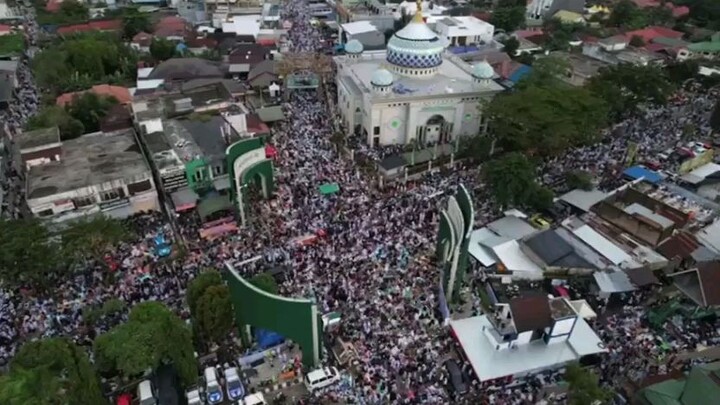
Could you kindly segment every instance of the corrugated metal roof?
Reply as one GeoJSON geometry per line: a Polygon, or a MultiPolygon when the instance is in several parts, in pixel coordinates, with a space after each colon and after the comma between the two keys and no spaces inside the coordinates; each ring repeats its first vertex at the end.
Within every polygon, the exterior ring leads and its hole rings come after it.
{"type": "Polygon", "coordinates": [[[605,293],[615,293],[632,291],[636,289],[632,284],[627,274],[621,271],[609,273],[603,272],[595,272],[593,275],[601,291],[605,293]]]}
{"type": "Polygon", "coordinates": [[[536,273],[540,277],[542,277],[542,269],[529,259],[521,250],[519,245],[516,240],[512,240],[493,248],[494,253],[508,270],[513,271],[536,273]]]}
{"type": "Polygon", "coordinates": [[[492,250],[482,245],[482,241],[494,234],[488,228],[482,228],[476,230],[471,233],[468,250],[470,255],[480,262],[483,266],[488,267],[493,265],[497,262],[495,256],[492,250]]]}
{"type": "Polygon", "coordinates": [[[658,224],[664,228],[667,228],[675,224],[673,221],[661,215],[655,213],[646,207],[638,203],[633,203],[625,208],[625,212],[629,214],[637,214],[642,216],[658,224]]]}
{"type": "Polygon", "coordinates": [[[631,256],[609,240],[588,225],[584,225],[572,231],[576,236],[603,256],[615,265],[618,265],[627,260],[631,259],[631,256]]]}
{"type": "Polygon", "coordinates": [[[512,239],[520,239],[538,231],[525,221],[524,220],[514,216],[506,216],[488,224],[487,228],[499,235],[505,237],[512,239]]]}

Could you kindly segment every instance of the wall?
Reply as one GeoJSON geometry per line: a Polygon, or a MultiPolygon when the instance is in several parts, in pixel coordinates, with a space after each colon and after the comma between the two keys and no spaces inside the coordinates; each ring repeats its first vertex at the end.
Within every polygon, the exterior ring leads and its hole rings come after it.
{"type": "MultiPolygon", "coordinates": [[[[605,201],[603,201],[593,207],[593,211],[607,221],[638,238],[652,246],[656,246],[662,238],[662,234],[660,229],[655,228],[651,225],[640,221],[636,218],[617,207],[605,201]]],[[[668,228],[671,234],[673,228],[668,228]]]]}
{"type": "Polygon", "coordinates": [[[380,127],[380,145],[405,144],[406,142],[405,136],[408,122],[407,118],[408,110],[407,103],[387,103],[385,104],[377,104],[373,105],[372,122],[372,126],[369,130],[371,139],[374,136],[373,129],[376,125],[380,127]]]}
{"type": "Polygon", "coordinates": [[[239,327],[243,336],[247,338],[244,332],[245,324],[274,331],[286,337],[291,339],[301,347],[303,354],[303,364],[307,367],[315,366],[319,361],[322,339],[322,327],[318,321],[317,305],[309,299],[293,299],[267,293],[253,286],[239,275],[229,263],[225,267],[223,274],[231,293],[236,323],[239,327]]]}

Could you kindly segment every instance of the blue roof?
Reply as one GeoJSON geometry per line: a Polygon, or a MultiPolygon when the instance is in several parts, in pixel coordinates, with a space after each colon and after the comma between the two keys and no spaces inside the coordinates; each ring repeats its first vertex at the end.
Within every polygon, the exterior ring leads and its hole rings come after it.
{"type": "Polygon", "coordinates": [[[627,169],[623,172],[624,175],[634,180],[643,177],[645,181],[654,184],[658,183],[662,180],[662,176],[657,172],[638,165],[639,166],[634,166],[627,169]]]}
{"type": "Polygon", "coordinates": [[[517,83],[524,77],[532,71],[532,69],[530,66],[522,64],[507,78],[513,83],[517,83]]]}
{"type": "Polygon", "coordinates": [[[479,51],[478,50],[480,49],[476,46],[458,46],[454,47],[449,48],[452,54],[460,54],[479,51]]]}

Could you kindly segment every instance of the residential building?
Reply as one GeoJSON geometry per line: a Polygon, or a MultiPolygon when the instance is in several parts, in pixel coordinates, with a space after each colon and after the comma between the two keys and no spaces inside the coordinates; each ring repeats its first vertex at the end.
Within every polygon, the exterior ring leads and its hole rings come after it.
{"type": "Polygon", "coordinates": [[[491,314],[450,321],[453,336],[461,347],[465,357],[469,362],[476,378],[485,386],[502,386],[518,378],[549,370],[555,370],[561,368],[569,362],[582,361],[591,356],[607,352],[604,343],[568,301],[563,298],[552,298],[540,295],[515,298],[506,303],[496,303],[491,314]]]}
{"type": "Polygon", "coordinates": [[[47,140],[51,142],[43,145],[40,141],[35,142],[34,154],[55,154],[54,158],[28,159],[28,144],[21,145],[21,151],[27,164],[32,161],[27,172],[27,203],[30,210],[36,216],[60,221],[101,212],[112,217],[123,218],[142,211],[159,210],[159,204],[151,171],[136,141],[134,130],[129,129],[110,133],[101,133],[87,134],[71,140],[62,141],[58,147],[59,137],[55,140],[55,133],[47,133],[47,140]]]}
{"type": "Polygon", "coordinates": [[[16,160],[22,162],[23,167],[27,169],[33,166],[59,161],[62,153],[59,127],[55,127],[26,131],[20,134],[15,137],[15,150],[16,160]]]}
{"type": "Polygon", "coordinates": [[[248,73],[247,82],[252,88],[261,89],[267,89],[273,83],[279,83],[280,80],[277,68],[278,68],[276,60],[266,59],[254,65],[248,73]]]}
{"type": "Polygon", "coordinates": [[[113,97],[121,104],[128,105],[131,101],[131,96],[128,88],[120,86],[103,84],[91,86],[91,89],[85,91],[71,92],[62,94],[56,98],[56,105],[63,107],[69,104],[73,101],[74,97],[79,96],[86,92],[90,92],[100,96],[113,97]]]}
{"type": "Polygon", "coordinates": [[[493,41],[494,31],[494,26],[475,17],[469,16],[458,16],[456,17],[445,17],[436,21],[434,30],[442,40],[445,40],[448,46],[462,46],[484,44],[488,44],[493,41]]]}
{"type": "Polygon", "coordinates": [[[143,52],[148,53],[150,52],[150,46],[154,38],[152,34],[147,33],[143,32],[140,32],[133,37],[131,41],[130,46],[134,49],[139,52],[143,52]]]}
{"type": "Polygon", "coordinates": [[[541,20],[553,16],[560,10],[564,10],[576,13],[584,13],[584,8],[585,4],[584,0],[531,0],[527,2],[526,17],[529,20],[541,20]]]}
{"type": "Polygon", "coordinates": [[[64,26],[57,28],[56,34],[61,35],[70,35],[85,32],[99,31],[104,32],[114,32],[122,30],[122,20],[97,20],[82,24],[76,24],[64,26]]]}
{"type": "Polygon", "coordinates": [[[247,78],[248,74],[253,67],[265,60],[270,58],[270,49],[259,44],[250,43],[252,44],[237,44],[228,56],[229,69],[229,73],[235,77],[247,78]]]}
{"type": "Polygon", "coordinates": [[[504,88],[494,81],[495,73],[487,61],[470,66],[457,57],[445,53],[445,47],[441,38],[426,25],[419,12],[411,22],[389,40],[386,51],[364,51],[359,43],[350,50],[346,45],[346,55],[335,57],[337,68],[338,105],[341,117],[347,128],[357,129],[369,145],[446,143],[455,141],[462,136],[477,134],[480,130],[482,116],[477,107],[480,100],[491,98],[504,88]]]}
{"type": "Polygon", "coordinates": [[[154,37],[176,42],[180,42],[192,35],[193,35],[193,30],[191,24],[187,22],[184,18],[172,16],[168,16],[163,18],[155,24],[153,33],[154,37]]]}
{"type": "Polygon", "coordinates": [[[350,40],[355,40],[361,43],[364,49],[373,50],[384,49],[385,45],[385,34],[379,30],[377,28],[371,21],[363,20],[341,24],[339,27],[339,38],[342,43],[347,44],[350,40]]]}
{"type": "Polygon", "coordinates": [[[678,59],[683,60],[690,58],[697,58],[716,59],[720,54],[720,33],[714,33],[709,41],[698,42],[687,45],[686,49],[684,49],[678,52],[678,59]]]}

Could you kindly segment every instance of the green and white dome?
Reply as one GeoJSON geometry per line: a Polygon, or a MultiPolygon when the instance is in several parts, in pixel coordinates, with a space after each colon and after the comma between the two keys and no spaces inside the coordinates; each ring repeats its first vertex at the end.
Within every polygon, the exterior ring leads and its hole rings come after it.
{"type": "Polygon", "coordinates": [[[442,64],[442,54],[444,50],[444,43],[425,23],[419,9],[412,21],[401,30],[394,34],[387,44],[387,62],[397,67],[415,69],[425,69],[437,67],[442,64]]]}
{"type": "Polygon", "coordinates": [[[372,74],[371,79],[371,84],[375,86],[384,87],[392,85],[394,81],[394,78],[391,72],[386,69],[382,68],[377,70],[372,74]]]}
{"type": "Polygon", "coordinates": [[[472,74],[475,78],[479,79],[486,80],[492,79],[495,75],[494,69],[492,67],[487,61],[482,61],[474,66],[472,70],[472,74]]]}
{"type": "Polygon", "coordinates": [[[360,54],[363,52],[364,48],[363,44],[359,41],[355,39],[352,39],[346,43],[344,49],[347,54],[360,54]]]}

